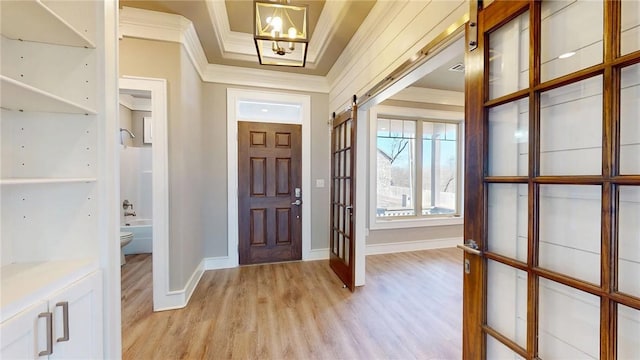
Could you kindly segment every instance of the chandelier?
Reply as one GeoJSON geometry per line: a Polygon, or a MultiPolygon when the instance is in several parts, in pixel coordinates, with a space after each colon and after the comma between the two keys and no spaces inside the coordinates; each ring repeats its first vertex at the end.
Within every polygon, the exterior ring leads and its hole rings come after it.
{"type": "Polygon", "coordinates": [[[279,2],[267,2],[255,1],[255,15],[254,38],[260,64],[297,67],[305,67],[308,43],[307,30],[307,5],[291,5],[288,0],[283,0],[279,2]]]}

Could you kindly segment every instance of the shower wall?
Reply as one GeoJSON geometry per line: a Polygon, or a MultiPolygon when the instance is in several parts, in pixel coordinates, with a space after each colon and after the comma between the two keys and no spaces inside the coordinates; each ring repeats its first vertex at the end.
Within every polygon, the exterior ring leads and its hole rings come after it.
{"type": "Polygon", "coordinates": [[[124,209],[121,208],[121,224],[125,224],[125,220],[131,220],[152,219],[152,161],[151,144],[143,144],[143,122],[142,118],[146,116],[151,116],[151,112],[145,111],[133,111],[120,104],[120,127],[132,131],[135,136],[133,139],[125,132],[120,132],[124,143],[120,147],[120,205],[125,199],[134,204],[133,210],[136,214],[136,217],[124,217],[124,209]]]}
{"type": "MultiPolygon", "coordinates": [[[[137,217],[127,217],[127,220],[152,219],[152,179],[151,162],[152,156],[151,151],[151,147],[121,147],[120,160],[120,205],[125,199],[134,204],[133,212],[134,210],[137,217]]],[[[121,210],[121,224],[125,224],[124,209],[121,210]]]]}

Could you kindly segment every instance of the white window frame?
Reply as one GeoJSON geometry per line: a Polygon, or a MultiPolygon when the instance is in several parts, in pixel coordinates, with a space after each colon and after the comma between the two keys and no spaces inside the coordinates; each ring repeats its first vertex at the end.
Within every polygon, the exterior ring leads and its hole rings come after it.
{"type": "MultiPolygon", "coordinates": [[[[369,169],[370,173],[369,180],[369,228],[373,230],[382,229],[407,228],[463,224],[464,174],[464,112],[426,109],[379,105],[372,108],[369,112],[369,127],[370,133],[369,140],[369,169]],[[397,218],[393,217],[381,218],[376,216],[377,196],[377,121],[379,117],[414,119],[418,121],[437,121],[441,120],[457,123],[459,127],[458,150],[459,154],[458,161],[458,171],[457,186],[459,215],[401,217],[397,218]]],[[[416,141],[420,140],[416,136],[416,141]]]]}

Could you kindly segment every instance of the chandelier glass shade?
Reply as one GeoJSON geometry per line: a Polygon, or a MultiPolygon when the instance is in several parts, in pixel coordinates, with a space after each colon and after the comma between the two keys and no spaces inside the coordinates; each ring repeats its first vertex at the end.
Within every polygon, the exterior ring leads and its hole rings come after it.
{"type": "Polygon", "coordinates": [[[281,66],[304,67],[306,63],[308,40],[307,25],[308,21],[307,6],[303,5],[292,5],[285,3],[255,1],[254,13],[255,13],[254,39],[260,63],[264,65],[276,65],[281,66]]]}

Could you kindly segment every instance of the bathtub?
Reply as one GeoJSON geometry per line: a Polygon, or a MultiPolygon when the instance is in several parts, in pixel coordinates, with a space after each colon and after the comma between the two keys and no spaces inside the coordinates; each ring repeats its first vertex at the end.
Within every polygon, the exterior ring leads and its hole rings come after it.
{"type": "Polygon", "coordinates": [[[121,226],[120,230],[123,232],[129,232],[133,233],[133,239],[130,244],[126,245],[123,249],[125,255],[131,254],[152,253],[152,219],[126,219],[126,223],[121,226]]]}

